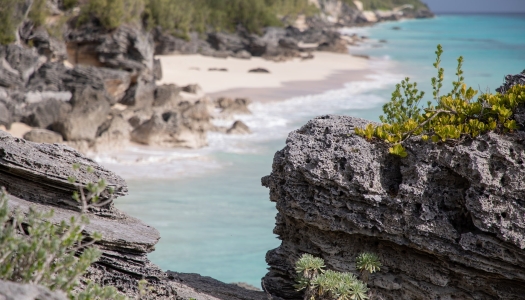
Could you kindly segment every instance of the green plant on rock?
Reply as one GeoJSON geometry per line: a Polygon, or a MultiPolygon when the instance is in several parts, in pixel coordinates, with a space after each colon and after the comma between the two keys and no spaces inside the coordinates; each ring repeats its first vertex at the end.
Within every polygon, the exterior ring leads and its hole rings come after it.
{"type": "Polygon", "coordinates": [[[45,24],[49,13],[47,6],[47,0],[34,0],[30,10],[29,9],[28,17],[34,24],[37,27],[45,24]]]}
{"type": "Polygon", "coordinates": [[[477,91],[465,84],[462,67],[463,63],[463,57],[459,57],[456,72],[457,80],[452,82],[452,90],[446,95],[440,94],[444,78],[444,70],[440,66],[443,49],[439,44],[436,52],[436,61],[434,65],[438,72],[437,77],[432,78],[432,82],[434,102],[428,100],[426,108],[420,108],[420,103],[424,96],[424,92],[418,91],[416,82],[411,84],[408,77],[397,85],[390,102],[383,106],[384,115],[379,117],[383,124],[376,126],[370,123],[364,128],[356,128],[355,133],[369,140],[382,140],[394,145],[388,150],[391,154],[403,157],[408,155],[403,145],[407,140],[414,136],[419,136],[423,141],[442,142],[449,140],[456,140],[464,136],[476,137],[489,131],[495,131],[500,133],[511,132],[518,127],[516,121],[511,118],[518,106],[525,104],[525,86],[516,85],[504,94],[498,93],[494,94],[488,93],[483,94],[476,99],[477,91]]]}
{"type": "MultiPolygon", "coordinates": [[[[89,209],[105,205],[106,201],[100,201],[100,195],[108,186],[101,180],[96,183],[88,184],[86,194],[83,190],[82,186],[78,185],[80,191],[75,198],[81,203],[81,212],[78,217],[72,217],[57,224],[51,221],[54,215],[54,211],[42,212],[30,208],[25,215],[9,209],[7,193],[4,188],[0,188],[0,279],[17,282],[42,285],[52,290],[59,290],[67,293],[71,299],[96,299],[100,300],[109,299],[122,300],[128,298],[119,294],[114,287],[107,286],[103,287],[93,283],[89,283],[84,291],[78,292],[74,290],[78,284],[80,278],[94,262],[98,260],[101,254],[97,248],[91,246],[102,238],[100,234],[94,233],[87,237],[82,234],[89,220],[84,213],[89,209]]],[[[80,166],[75,164],[74,168],[78,170],[80,166]]],[[[88,167],[88,171],[93,172],[92,168],[88,167]]],[[[69,179],[74,183],[74,177],[69,179]]]]}
{"type": "MultiPolygon", "coordinates": [[[[295,268],[298,274],[296,280],[297,284],[295,286],[298,291],[305,290],[304,295],[304,300],[314,300],[318,299],[335,300],[361,300],[368,299],[368,287],[364,282],[356,278],[354,274],[346,272],[339,272],[331,270],[324,270],[325,266],[323,259],[315,257],[309,254],[303,254],[296,263],[295,268]]],[[[380,263],[375,265],[371,273],[378,271],[380,263]]],[[[375,256],[372,254],[366,253],[366,255],[375,256]]]]}
{"type": "Polygon", "coordinates": [[[81,24],[86,22],[92,18],[96,18],[101,24],[103,26],[108,29],[114,29],[118,27],[122,24],[136,22],[140,21],[145,4],[145,0],[89,0],[81,8],[81,9],[78,21],[81,24]]]}
{"type": "Polygon", "coordinates": [[[364,252],[359,255],[356,260],[356,267],[361,273],[361,277],[364,282],[368,282],[369,276],[371,274],[376,272],[380,270],[381,264],[379,258],[376,254],[364,252]]]}

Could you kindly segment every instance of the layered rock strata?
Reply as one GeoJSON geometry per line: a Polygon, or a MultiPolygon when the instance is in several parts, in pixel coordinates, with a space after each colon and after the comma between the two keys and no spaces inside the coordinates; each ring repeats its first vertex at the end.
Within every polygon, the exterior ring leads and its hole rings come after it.
{"type": "MultiPolygon", "coordinates": [[[[81,287],[89,281],[104,285],[115,286],[119,292],[126,295],[131,299],[222,300],[230,300],[279,299],[259,290],[251,290],[232,284],[227,284],[208,277],[203,277],[197,274],[188,274],[172,272],[165,272],[148,260],[147,254],[153,251],[160,237],[156,229],[122,212],[114,207],[114,202],[110,201],[106,206],[99,208],[92,208],[86,215],[90,221],[83,233],[88,237],[97,231],[103,238],[94,244],[103,252],[101,258],[90,267],[81,281],[81,287]],[[147,295],[139,297],[139,280],[146,280],[147,295]]],[[[8,204],[10,209],[26,213],[32,208],[42,212],[52,210],[55,214],[48,220],[56,224],[74,217],[79,217],[80,205],[72,199],[73,192],[77,191],[79,185],[84,186],[102,179],[115,191],[112,197],[106,190],[101,196],[101,201],[126,195],[128,191],[124,180],[68,146],[57,144],[40,144],[13,137],[0,129],[0,187],[5,187],[8,193],[8,204]],[[72,165],[76,163],[80,165],[80,170],[74,170],[72,165]],[[75,185],[68,181],[71,176],[76,178],[75,185]],[[93,172],[87,172],[88,168],[92,168],[93,172]]],[[[3,295],[7,299],[66,299],[61,293],[50,293],[46,288],[0,281],[0,300],[3,295]]]]}
{"type": "Polygon", "coordinates": [[[466,138],[456,141],[441,143],[423,142],[419,137],[412,138],[406,145],[408,157],[400,158],[388,154],[388,145],[382,142],[369,142],[353,133],[355,126],[364,127],[369,121],[349,117],[323,116],[315,119],[289,135],[286,147],[275,155],[272,174],[262,179],[263,185],[270,188],[270,200],[275,202],[278,210],[274,232],[283,240],[279,247],[268,252],[266,258],[270,268],[263,282],[268,291],[285,299],[302,299],[302,295],[293,288],[295,274],[294,263],[305,252],[325,259],[327,268],[339,271],[355,272],[355,259],[358,254],[364,251],[377,253],[383,265],[380,271],[371,275],[369,285],[377,299],[522,299],[525,294],[525,190],[524,183],[525,135],[523,131],[503,135],[488,133],[474,139],[466,138]]]}

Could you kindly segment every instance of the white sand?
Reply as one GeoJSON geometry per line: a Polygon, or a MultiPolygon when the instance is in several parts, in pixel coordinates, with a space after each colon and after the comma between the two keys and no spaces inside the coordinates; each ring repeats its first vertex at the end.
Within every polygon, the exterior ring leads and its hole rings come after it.
{"type": "Polygon", "coordinates": [[[296,59],[284,62],[275,62],[256,57],[249,60],[230,58],[224,59],[194,55],[177,55],[157,56],[161,61],[163,72],[163,80],[159,83],[173,83],[178,85],[199,84],[203,89],[203,93],[212,93],[237,88],[259,88],[282,87],[285,82],[296,81],[320,81],[339,71],[362,70],[367,69],[369,63],[366,59],[352,56],[347,54],[340,54],[324,52],[314,52],[315,58],[306,60],[296,59]],[[267,69],[271,73],[248,73],[249,69],[262,68],[267,69]],[[214,71],[209,71],[210,68],[226,68],[228,72],[214,71]]]}
{"type": "Polygon", "coordinates": [[[10,130],[5,130],[7,129],[3,126],[0,126],[0,130],[6,131],[12,135],[13,137],[22,138],[23,138],[23,135],[28,132],[33,128],[23,123],[16,122],[12,124],[10,130]]]}

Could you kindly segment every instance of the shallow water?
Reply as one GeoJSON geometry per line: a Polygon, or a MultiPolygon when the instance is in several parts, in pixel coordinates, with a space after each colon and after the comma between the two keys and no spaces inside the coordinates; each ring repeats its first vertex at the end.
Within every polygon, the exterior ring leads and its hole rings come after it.
{"type": "Polygon", "coordinates": [[[467,82],[484,91],[488,88],[492,91],[501,84],[504,75],[521,72],[525,65],[525,16],[453,15],[434,19],[384,23],[371,28],[359,28],[358,32],[371,38],[368,46],[350,50],[354,53],[364,53],[374,57],[370,63],[373,75],[363,81],[349,83],[343,88],[316,95],[294,98],[278,103],[254,104],[250,107],[255,115],[240,118],[255,132],[251,135],[238,137],[210,134],[210,147],[196,151],[182,150],[173,151],[136,148],[119,154],[102,156],[96,159],[127,178],[131,195],[117,200],[117,207],[157,228],[162,237],[150,259],[164,269],[182,272],[200,273],[227,282],[243,281],[258,286],[266,271],[265,254],[280,243],[272,233],[276,211],[274,203],[269,202],[268,190],[260,186],[260,178],[270,173],[274,153],[284,147],[287,133],[299,127],[315,116],[330,113],[343,114],[378,120],[382,104],[388,100],[395,84],[406,75],[420,82],[422,87],[431,95],[429,80],[435,73],[432,66],[436,44],[441,43],[445,50],[443,64],[449,79],[453,77],[456,56],[465,55],[464,71],[467,82]],[[393,30],[392,26],[399,26],[402,30],[393,30]],[[385,38],[387,43],[378,43],[385,38]]]}

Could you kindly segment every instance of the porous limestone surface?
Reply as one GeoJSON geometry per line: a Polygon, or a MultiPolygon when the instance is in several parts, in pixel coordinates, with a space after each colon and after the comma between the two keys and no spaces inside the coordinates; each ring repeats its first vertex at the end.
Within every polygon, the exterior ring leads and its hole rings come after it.
{"type": "Polygon", "coordinates": [[[276,203],[278,212],[274,231],[282,241],[279,247],[268,252],[266,258],[270,268],[263,281],[268,291],[285,299],[303,299],[293,286],[295,277],[294,262],[305,252],[325,259],[327,268],[355,273],[355,259],[360,252],[367,251],[377,253],[383,265],[380,271],[370,277],[369,286],[375,295],[384,299],[523,299],[525,294],[525,160],[524,134],[520,131],[510,134],[487,133],[475,139],[468,138],[442,143],[423,142],[420,138],[414,137],[405,145],[409,156],[401,158],[390,155],[387,144],[381,141],[368,141],[354,133],[352,128],[365,126],[369,121],[350,117],[328,115],[316,118],[289,135],[285,148],[275,154],[272,173],[261,180],[270,190],[270,200],[276,203]]]}

